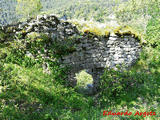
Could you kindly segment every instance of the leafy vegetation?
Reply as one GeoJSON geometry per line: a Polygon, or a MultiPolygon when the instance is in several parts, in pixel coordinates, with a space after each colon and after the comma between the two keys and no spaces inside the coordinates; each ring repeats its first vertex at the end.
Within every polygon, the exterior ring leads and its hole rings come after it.
{"type": "Polygon", "coordinates": [[[17,14],[22,15],[24,19],[24,17],[27,17],[25,16],[31,17],[35,15],[39,12],[42,7],[40,0],[17,0],[18,3],[16,7],[17,14]]]}
{"type": "MultiPolygon", "coordinates": [[[[52,6],[46,11],[47,7],[42,9],[47,13],[55,11],[61,17],[65,15],[69,18],[84,19],[89,20],[86,22],[80,22],[72,21],[78,26],[80,30],[90,30],[90,32],[100,35],[108,35],[110,28],[106,28],[106,26],[97,28],[97,21],[102,24],[108,21],[108,16],[111,12],[113,10],[117,20],[122,26],[127,25],[135,29],[133,35],[139,37],[135,33],[135,31],[142,34],[141,36],[147,41],[140,55],[140,58],[134,66],[127,70],[122,72],[121,70],[116,71],[112,69],[106,69],[104,73],[101,77],[101,83],[100,92],[94,96],[88,96],[77,91],[77,88],[72,88],[67,86],[65,81],[68,68],[62,65],[57,61],[59,57],[73,51],[75,46],[72,43],[75,38],[70,38],[64,41],[69,45],[59,43],[53,44],[49,37],[43,34],[32,33],[20,41],[21,36],[14,38],[0,30],[0,119],[3,120],[52,120],[90,120],[105,119],[109,120],[116,119],[120,120],[127,119],[147,120],[148,119],[155,120],[159,119],[160,103],[160,41],[159,43],[160,35],[160,0],[131,0],[123,2],[120,0],[108,2],[104,0],[98,1],[94,0],[79,2],[62,0],[64,1],[57,0],[52,3],[54,8],[52,6]],[[134,114],[130,116],[103,116],[103,110],[110,110],[116,112],[131,111],[133,114],[137,111],[147,112],[152,111],[157,113],[156,116],[134,116],[134,114]],[[110,8],[108,5],[109,3],[113,5],[110,8]],[[94,19],[89,23],[90,18],[94,19]]],[[[78,82],[77,86],[81,88],[92,82],[91,76],[88,75],[83,71],[77,75],[78,82]]],[[[37,6],[32,7],[29,1],[21,1],[26,3],[29,8],[31,7],[34,9],[23,8],[26,14],[34,15],[32,13],[38,14],[40,10],[40,1],[35,1],[37,6]]],[[[126,34],[134,30],[120,30],[114,31],[118,34],[126,34]]],[[[42,2],[43,7],[48,4],[47,2],[42,2]]],[[[21,11],[17,9],[19,13],[21,11]]]]}

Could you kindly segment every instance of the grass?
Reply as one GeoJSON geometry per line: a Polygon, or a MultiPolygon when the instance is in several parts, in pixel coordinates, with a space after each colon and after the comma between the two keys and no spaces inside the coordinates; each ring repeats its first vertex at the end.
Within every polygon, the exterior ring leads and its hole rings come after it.
{"type": "Polygon", "coordinates": [[[49,75],[44,73],[42,69],[36,67],[28,68],[27,69],[14,64],[5,64],[5,71],[8,77],[11,77],[9,78],[4,78],[1,82],[1,87],[2,89],[0,97],[1,103],[1,114],[0,118],[3,119],[25,119],[42,119],[40,120],[52,118],[53,119],[65,118],[67,114],[70,114],[75,111],[80,110],[88,106],[89,100],[89,99],[83,97],[83,100],[81,97],[83,96],[73,91],[75,90],[70,88],[66,88],[62,85],[54,80],[55,76],[54,74],[49,75]],[[70,111],[71,113],[67,112],[70,111]]]}

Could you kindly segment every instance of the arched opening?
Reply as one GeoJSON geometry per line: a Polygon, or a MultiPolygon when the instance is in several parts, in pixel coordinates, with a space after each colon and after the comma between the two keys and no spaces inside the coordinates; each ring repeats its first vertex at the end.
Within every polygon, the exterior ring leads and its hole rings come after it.
{"type": "Polygon", "coordinates": [[[75,77],[77,81],[76,87],[75,87],[77,91],[83,94],[92,94],[93,84],[93,79],[92,75],[87,72],[89,71],[85,69],[83,70],[82,70],[75,74],[75,77]]]}

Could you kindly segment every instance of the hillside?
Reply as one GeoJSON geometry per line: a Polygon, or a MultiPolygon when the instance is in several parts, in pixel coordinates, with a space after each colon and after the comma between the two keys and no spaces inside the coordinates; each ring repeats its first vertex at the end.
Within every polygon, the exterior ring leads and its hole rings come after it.
{"type": "Polygon", "coordinates": [[[119,0],[115,1],[95,0],[81,0],[77,1],[73,0],[69,1],[63,0],[36,0],[22,1],[10,0],[6,1],[2,0],[0,6],[2,10],[0,14],[0,88],[0,119],[3,120],[98,120],[126,120],[130,119],[143,120],[156,120],[160,119],[159,113],[160,107],[160,41],[160,15],[160,0],[149,1],[137,0],[119,0]],[[25,4],[25,7],[20,5],[25,4]]]}
{"type": "MultiPolygon", "coordinates": [[[[125,2],[125,0],[120,0],[119,2],[115,2],[111,0],[107,1],[103,0],[99,1],[95,0],[89,0],[91,1],[85,0],[78,0],[80,1],[74,0],[69,0],[71,1],[64,0],[58,1],[60,0],[41,0],[42,6],[41,12],[44,13],[56,14],[62,17],[65,15],[67,16],[67,19],[74,19],[72,18],[80,19],[78,18],[89,20],[93,17],[96,21],[102,21],[104,22],[107,17],[112,11],[113,6],[115,6],[121,3],[121,2],[125,2]],[[104,16],[105,14],[105,18],[103,18],[104,16]]],[[[16,0],[1,0],[0,3],[0,7],[2,11],[0,13],[0,24],[5,25],[9,23],[15,22],[23,17],[27,17],[26,16],[22,16],[22,14],[17,14],[16,7],[17,9],[18,3],[16,0]]]]}

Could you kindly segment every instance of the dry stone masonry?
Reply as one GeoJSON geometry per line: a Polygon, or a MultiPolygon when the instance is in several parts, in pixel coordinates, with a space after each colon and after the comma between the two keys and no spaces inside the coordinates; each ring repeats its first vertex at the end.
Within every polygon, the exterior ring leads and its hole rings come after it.
{"type": "Polygon", "coordinates": [[[72,69],[71,70],[69,76],[69,78],[73,84],[76,84],[75,75],[75,73],[77,73],[81,70],[85,69],[89,72],[88,73],[92,75],[94,81],[93,84],[95,91],[97,91],[96,88],[98,85],[100,76],[103,74],[105,68],[107,67],[111,68],[115,68],[117,64],[118,65],[128,67],[132,66],[136,61],[138,58],[141,48],[139,42],[134,38],[130,36],[119,37],[117,36],[111,36],[108,38],[97,38],[97,37],[90,39],[84,37],[83,40],[82,39],[78,45],[77,43],[76,51],[69,55],[63,57],[63,63],[70,65],[72,69]]]}
{"type": "MultiPolygon", "coordinates": [[[[93,92],[96,92],[99,83],[99,79],[102,74],[103,74],[104,70],[106,67],[111,68],[116,68],[117,65],[128,67],[132,66],[135,63],[139,56],[139,54],[141,50],[141,46],[138,40],[132,36],[130,35],[126,35],[122,37],[117,36],[114,34],[109,35],[111,36],[104,37],[106,36],[101,36],[85,34],[81,35],[80,33],[75,26],[68,22],[59,20],[58,18],[53,15],[40,15],[42,16],[37,16],[37,18],[28,20],[26,22],[15,24],[17,25],[11,25],[13,26],[12,33],[13,31],[16,35],[17,34],[21,33],[24,37],[28,34],[35,32],[40,33],[44,33],[48,35],[52,38],[53,43],[54,45],[55,38],[63,44],[65,44],[65,39],[74,36],[80,36],[79,38],[75,39],[75,41],[72,46],[74,46],[75,50],[64,56],[62,56],[61,60],[60,60],[62,64],[69,65],[71,68],[69,72],[68,73],[68,82],[73,86],[77,85],[76,84],[75,74],[82,70],[86,69],[88,73],[92,75],[93,79],[93,92]]],[[[7,27],[4,26],[4,28],[7,32],[7,27]]]]}

